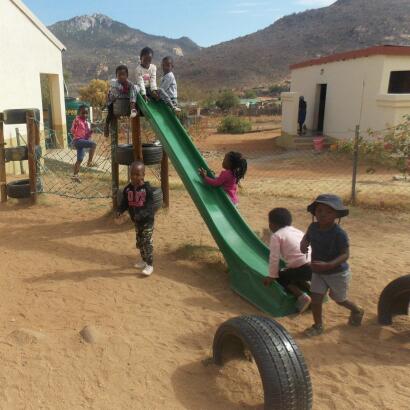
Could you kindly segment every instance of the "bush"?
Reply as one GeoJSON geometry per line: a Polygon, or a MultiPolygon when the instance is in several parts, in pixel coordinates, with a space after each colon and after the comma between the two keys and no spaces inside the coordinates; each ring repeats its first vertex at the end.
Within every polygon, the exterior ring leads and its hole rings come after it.
{"type": "Polygon", "coordinates": [[[227,90],[219,94],[217,98],[215,103],[217,107],[223,110],[228,110],[234,108],[238,106],[240,102],[239,97],[229,90],[227,90]]]}
{"type": "Polygon", "coordinates": [[[239,134],[250,132],[252,128],[251,122],[245,119],[233,116],[226,116],[221,122],[218,127],[218,132],[222,133],[239,134]]]}
{"type": "Polygon", "coordinates": [[[251,89],[252,90],[246,90],[244,93],[244,97],[248,99],[253,99],[257,97],[257,95],[256,91],[251,89]]]}

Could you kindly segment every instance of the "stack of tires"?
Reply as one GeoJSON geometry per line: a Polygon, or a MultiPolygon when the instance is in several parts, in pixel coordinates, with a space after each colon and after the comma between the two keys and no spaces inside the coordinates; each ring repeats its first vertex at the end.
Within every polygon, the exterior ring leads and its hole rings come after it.
{"type": "MultiPolygon", "coordinates": [[[[34,111],[34,115],[35,121],[40,121],[40,113],[39,109],[13,109],[4,111],[4,123],[8,125],[26,124],[27,113],[30,111],[34,111]]],[[[7,184],[7,193],[8,197],[18,199],[29,198],[31,194],[30,189],[30,183],[29,179],[15,180],[7,184]]],[[[18,146],[16,147],[5,148],[5,158],[6,162],[17,161],[24,161],[28,159],[28,150],[27,146],[18,146]]],[[[40,179],[38,179],[36,188],[37,192],[42,192],[42,184],[40,179]]],[[[41,147],[37,146],[36,149],[36,153],[37,157],[41,156],[41,147]]]]}
{"type": "MultiPolygon", "coordinates": [[[[142,149],[144,164],[147,166],[157,165],[161,163],[162,158],[163,154],[163,148],[161,144],[157,143],[142,143],[142,149]]],[[[134,152],[132,144],[119,144],[116,149],[116,159],[118,164],[127,166],[131,165],[134,160],[134,152]]],[[[163,203],[163,194],[161,188],[154,187],[154,210],[157,211],[162,207],[163,203]]],[[[122,199],[122,193],[123,189],[120,189],[118,196],[118,204],[122,199]]]]}

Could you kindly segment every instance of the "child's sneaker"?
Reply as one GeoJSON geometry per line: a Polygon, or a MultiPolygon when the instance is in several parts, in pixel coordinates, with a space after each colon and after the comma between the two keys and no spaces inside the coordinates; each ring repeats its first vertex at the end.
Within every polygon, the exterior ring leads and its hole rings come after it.
{"type": "Polygon", "coordinates": [[[153,266],[147,264],[145,268],[142,270],[142,274],[146,276],[150,276],[153,272],[154,270],[153,266]]]}
{"type": "Polygon", "coordinates": [[[296,304],[298,312],[301,313],[305,312],[309,307],[311,303],[311,297],[304,293],[298,297],[297,300],[297,304],[296,304]]]}
{"type": "Polygon", "coordinates": [[[138,112],[137,111],[136,109],[133,109],[131,112],[130,118],[134,118],[137,117],[138,112]]]}
{"type": "Polygon", "coordinates": [[[176,106],[174,106],[173,109],[175,113],[180,113],[182,111],[181,108],[180,108],[176,106]]]}
{"type": "Polygon", "coordinates": [[[357,312],[352,312],[349,319],[348,324],[352,326],[358,327],[361,326],[364,314],[364,311],[365,310],[361,309],[357,312]]]}
{"type": "Polygon", "coordinates": [[[81,183],[81,180],[78,175],[72,175],[71,178],[72,181],[77,183],[81,183]]]}
{"type": "Polygon", "coordinates": [[[142,261],[140,262],[138,262],[133,266],[137,269],[143,269],[147,266],[146,262],[142,261]]]}
{"type": "Polygon", "coordinates": [[[304,334],[308,337],[313,337],[318,336],[322,334],[324,330],[322,325],[313,325],[313,326],[305,330],[304,334]]]}

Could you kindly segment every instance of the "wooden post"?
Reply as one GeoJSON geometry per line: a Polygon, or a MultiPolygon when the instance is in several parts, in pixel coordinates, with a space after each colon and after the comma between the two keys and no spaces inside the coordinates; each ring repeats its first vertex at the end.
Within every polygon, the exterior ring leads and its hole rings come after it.
{"type": "Polygon", "coordinates": [[[356,190],[357,180],[357,173],[359,157],[359,153],[360,133],[360,127],[361,126],[357,125],[355,131],[354,149],[353,162],[352,180],[352,184],[351,203],[356,206],[357,194],[356,190]]]}
{"type": "Polygon", "coordinates": [[[36,148],[35,150],[36,142],[35,119],[35,115],[34,111],[28,111],[26,115],[27,134],[28,156],[29,179],[30,183],[31,202],[34,204],[37,202],[37,190],[36,161],[36,148]]]}
{"type": "Polygon", "coordinates": [[[161,187],[163,195],[163,204],[164,208],[169,208],[170,203],[169,188],[169,164],[167,152],[163,151],[163,155],[161,163],[161,187]]]}
{"type": "Polygon", "coordinates": [[[112,179],[112,203],[114,213],[118,207],[118,201],[117,197],[119,188],[119,165],[116,158],[116,155],[118,143],[118,119],[114,116],[111,121],[110,127],[111,143],[111,157],[112,179]]]}
{"type": "Polygon", "coordinates": [[[7,200],[7,184],[6,175],[5,154],[4,130],[4,122],[3,113],[0,113],[0,201],[4,204],[7,200]]]}
{"type": "Polygon", "coordinates": [[[134,159],[136,160],[143,161],[142,143],[141,132],[140,116],[139,115],[136,117],[131,119],[132,138],[132,142],[134,151],[134,159]]]}

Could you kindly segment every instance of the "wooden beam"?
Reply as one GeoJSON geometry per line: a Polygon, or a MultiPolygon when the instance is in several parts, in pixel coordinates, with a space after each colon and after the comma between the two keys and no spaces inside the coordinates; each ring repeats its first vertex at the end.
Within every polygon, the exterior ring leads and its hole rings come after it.
{"type": "Polygon", "coordinates": [[[134,152],[134,159],[136,160],[143,161],[142,143],[141,128],[140,117],[139,115],[136,117],[131,119],[132,141],[134,152]]]}
{"type": "Polygon", "coordinates": [[[118,143],[118,119],[115,117],[113,117],[110,124],[111,146],[111,154],[112,176],[112,200],[113,212],[116,212],[118,205],[118,201],[117,197],[119,189],[119,165],[117,161],[116,155],[118,143]]]}
{"type": "Polygon", "coordinates": [[[36,170],[37,166],[36,161],[36,148],[35,150],[36,142],[35,117],[34,111],[28,111],[26,115],[27,135],[28,159],[29,177],[30,185],[31,201],[34,205],[37,201],[37,179],[36,170]]]}
{"type": "Polygon", "coordinates": [[[161,187],[163,195],[163,205],[165,208],[169,208],[170,203],[169,186],[169,163],[168,156],[165,151],[163,151],[163,155],[161,163],[161,187]]]}
{"type": "Polygon", "coordinates": [[[0,113],[0,201],[3,203],[7,202],[7,184],[6,175],[5,154],[4,130],[4,122],[3,113],[0,113]]]}

